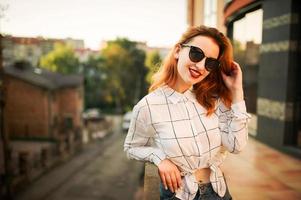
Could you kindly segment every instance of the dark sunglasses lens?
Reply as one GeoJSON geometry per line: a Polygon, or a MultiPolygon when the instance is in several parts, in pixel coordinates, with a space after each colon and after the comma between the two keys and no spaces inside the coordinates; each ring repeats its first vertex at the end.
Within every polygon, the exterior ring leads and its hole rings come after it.
{"type": "Polygon", "coordinates": [[[220,64],[218,60],[210,58],[206,58],[205,67],[207,70],[207,71],[211,71],[218,68],[220,64]]]}
{"type": "Polygon", "coordinates": [[[189,53],[189,58],[190,58],[192,62],[200,62],[205,56],[203,52],[201,52],[203,51],[195,47],[191,47],[189,53]]]}

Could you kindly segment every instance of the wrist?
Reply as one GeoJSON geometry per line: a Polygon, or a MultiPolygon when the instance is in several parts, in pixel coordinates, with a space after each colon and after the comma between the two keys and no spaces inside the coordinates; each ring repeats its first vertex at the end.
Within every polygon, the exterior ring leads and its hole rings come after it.
{"type": "Polygon", "coordinates": [[[233,104],[236,103],[240,102],[244,100],[244,96],[243,89],[239,89],[232,92],[232,102],[233,104]]]}

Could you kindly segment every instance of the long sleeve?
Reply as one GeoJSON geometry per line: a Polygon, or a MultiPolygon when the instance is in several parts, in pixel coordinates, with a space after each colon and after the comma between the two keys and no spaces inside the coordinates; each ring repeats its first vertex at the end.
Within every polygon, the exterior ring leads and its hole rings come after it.
{"type": "Polygon", "coordinates": [[[136,105],[133,110],[133,113],[130,125],[124,144],[124,150],[127,154],[128,158],[133,159],[144,161],[148,161],[152,162],[157,165],[166,158],[166,156],[163,151],[153,144],[154,131],[151,125],[150,118],[147,106],[140,106],[136,105]]]}
{"type": "Polygon", "coordinates": [[[219,117],[219,126],[221,133],[223,146],[230,152],[233,153],[238,153],[246,146],[248,138],[248,122],[250,118],[250,116],[246,111],[245,101],[237,102],[239,103],[232,104],[231,109],[229,109],[220,101],[217,111],[217,113],[219,117]]]}

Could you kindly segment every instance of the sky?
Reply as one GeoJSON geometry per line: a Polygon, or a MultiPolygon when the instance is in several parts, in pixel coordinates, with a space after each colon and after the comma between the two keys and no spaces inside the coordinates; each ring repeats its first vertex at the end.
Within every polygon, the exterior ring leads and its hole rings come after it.
{"type": "Polygon", "coordinates": [[[187,27],[187,19],[186,15],[187,9],[187,4],[186,0],[0,0],[1,5],[8,5],[8,9],[4,11],[4,17],[1,18],[0,25],[0,29],[1,33],[17,36],[30,37],[41,36],[51,38],[65,38],[70,37],[76,39],[83,39],[87,48],[98,49],[102,40],[109,40],[118,37],[125,37],[131,40],[147,42],[147,45],[159,47],[170,47],[178,40],[187,27]]]}

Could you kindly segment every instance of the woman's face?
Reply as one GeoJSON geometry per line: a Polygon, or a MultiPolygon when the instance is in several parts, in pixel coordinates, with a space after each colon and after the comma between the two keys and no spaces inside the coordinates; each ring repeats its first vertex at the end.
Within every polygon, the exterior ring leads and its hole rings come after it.
{"type": "MultiPolygon", "coordinates": [[[[205,67],[205,58],[198,62],[194,62],[190,60],[189,55],[190,47],[178,46],[176,49],[174,56],[178,60],[177,64],[177,68],[178,76],[175,86],[175,90],[182,92],[188,89],[193,85],[203,80],[209,73],[205,67]]],[[[209,57],[217,59],[219,54],[219,47],[214,41],[214,40],[209,37],[203,36],[196,36],[189,42],[186,44],[196,47],[200,48],[204,53],[206,57],[209,57]]]]}

